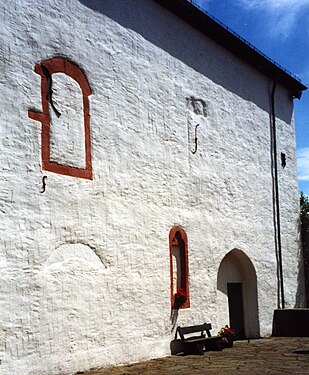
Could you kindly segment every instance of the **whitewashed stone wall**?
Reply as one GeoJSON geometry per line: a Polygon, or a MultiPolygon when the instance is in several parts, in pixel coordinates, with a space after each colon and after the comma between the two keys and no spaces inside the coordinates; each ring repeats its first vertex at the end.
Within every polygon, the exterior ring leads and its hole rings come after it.
{"type": "MultiPolygon", "coordinates": [[[[269,102],[272,82],[152,1],[125,1],[51,0],[27,1],[17,0],[1,2],[1,123],[1,143],[0,298],[0,373],[8,375],[72,374],[91,367],[115,365],[168,355],[176,326],[212,322],[215,331],[228,321],[226,296],[217,290],[217,276],[220,264],[225,255],[236,248],[249,257],[256,271],[260,330],[262,336],[271,334],[273,309],[277,307],[277,296],[272,197],[269,102]],[[41,165],[41,124],[27,117],[29,108],[41,111],[41,77],[33,71],[35,64],[55,56],[64,56],[79,65],[86,74],[92,89],[90,99],[92,163],[93,181],[44,171],[41,165]],[[172,318],[170,300],[170,267],[168,233],[174,225],[182,226],[188,236],[191,309],[181,310],[172,318]],[[194,131],[197,124],[198,148],[194,155],[194,131]],[[45,193],[41,193],[43,176],[47,176],[45,193]]],[[[299,302],[301,277],[298,273],[299,252],[298,239],[298,197],[292,101],[286,89],[279,86],[276,93],[279,151],[287,153],[287,167],[280,170],[280,184],[283,257],[287,307],[294,307],[299,302]]],[[[52,160],[84,168],[84,151],[81,107],[74,81],[60,75],[55,82],[54,102],[64,114],[59,123],[52,117],[52,160]]]]}

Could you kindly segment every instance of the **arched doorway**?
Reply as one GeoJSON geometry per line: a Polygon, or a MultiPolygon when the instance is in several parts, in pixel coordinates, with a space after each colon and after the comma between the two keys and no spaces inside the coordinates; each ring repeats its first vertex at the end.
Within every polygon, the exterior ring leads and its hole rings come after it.
{"type": "Polygon", "coordinates": [[[236,339],[253,338],[258,338],[260,335],[259,325],[258,306],[257,279],[255,269],[249,257],[241,250],[234,249],[227,254],[223,259],[219,267],[217,279],[218,299],[218,320],[224,324],[228,321],[231,327],[236,330],[236,339]]]}

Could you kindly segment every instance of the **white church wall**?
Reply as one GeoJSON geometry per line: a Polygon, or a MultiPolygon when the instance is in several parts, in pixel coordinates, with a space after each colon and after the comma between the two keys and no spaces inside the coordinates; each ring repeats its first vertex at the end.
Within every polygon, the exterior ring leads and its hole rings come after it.
{"type": "MultiPolygon", "coordinates": [[[[256,270],[260,328],[260,335],[269,335],[277,296],[271,180],[269,98],[272,82],[196,31],[152,1],[91,2],[86,0],[50,0],[31,2],[18,1],[0,3],[3,22],[1,70],[2,74],[1,137],[1,231],[0,270],[1,286],[0,314],[1,318],[0,371],[5,374],[71,374],[91,367],[115,365],[168,355],[176,326],[212,322],[215,331],[228,322],[228,315],[220,315],[220,294],[217,289],[218,270],[223,257],[233,249],[239,249],[249,257],[256,270]],[[84,71],[92,91],[89,96],[92,169],[92,180],[42,170],[42,124],[28,117],[28,110],[42,111],[41,78],[34,70],[35,64],[59,55],[73,61],[84,71]],[[170,265],[168,235],[172,226],[182,226],[188,237],[190,308],[172,313],[170,297],[170,265]],[[197,123],[197,149],[195,153],[195,130],[197,123]],[[42,176],[47,176],[44,193],[42,176]]],[[[279,86],[277,103],[279,150],[288,153],[287,166],[280,171],[280,193],[282,197],[282,220],[285,281],[288,306],[296,305],[298,254],[297,230],[298,204],[294,132],[292,119],[292,102],[284,88],[279,86]]],[[[53,134],[52,161],[79,168],[85,167],[81,106],[77,84],[69,78],[61,78],[55,85],[54,103],[64,115],[58,119],[49,108],[57,136],[53,134]]]]}

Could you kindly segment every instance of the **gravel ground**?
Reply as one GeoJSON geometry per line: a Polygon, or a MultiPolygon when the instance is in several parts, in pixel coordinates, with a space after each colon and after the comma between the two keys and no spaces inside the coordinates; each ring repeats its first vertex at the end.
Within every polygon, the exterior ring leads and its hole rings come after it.
{"type": "Polygon", "coordinates": [[[240,374],[261,375],[265,374],[272,375],[286,374],[293,375],[309,375],[309,337],[302,338],[274,338],[246,341],[239,341],[235,342],[233,348],[225,349],[220,352],[206,352],[201,356],[171,356],[130,365],[122,366],[106,369],[94,369],[90,371],[78,373],[85,375],[195,375],[221,375],[240,374]]]}

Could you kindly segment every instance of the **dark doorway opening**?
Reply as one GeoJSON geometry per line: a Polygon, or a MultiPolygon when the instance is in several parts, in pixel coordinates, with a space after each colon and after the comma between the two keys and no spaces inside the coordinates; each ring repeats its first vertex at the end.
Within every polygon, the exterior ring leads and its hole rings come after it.
{"type": "Polygon", "coordinates": [[[245,339],[244,319],[243,296],[242,283],[227,283],[228,302],[229,308],[229,312],[230,324],[231,328],[235,330],[236,333],[235,340],[245,339]]]}
{"type": "Polygon", "coordinates": [[[219,321],[226,322],[230,322],[230,325],[234,325],[238,332],[238,338],[260,338],[258,304],[257,281],[256,271],[253,264],[248,256],[242,250],[234,249],[225,255],[220,264],[218,271],[217,281],[218,295],[218,302],[220,306],[218,310],[218,315],[219,321]],[[233,288],[233,284],[240,285],[233,288]],[[228,284],[230,286],[228,291],[228,284]]]}

